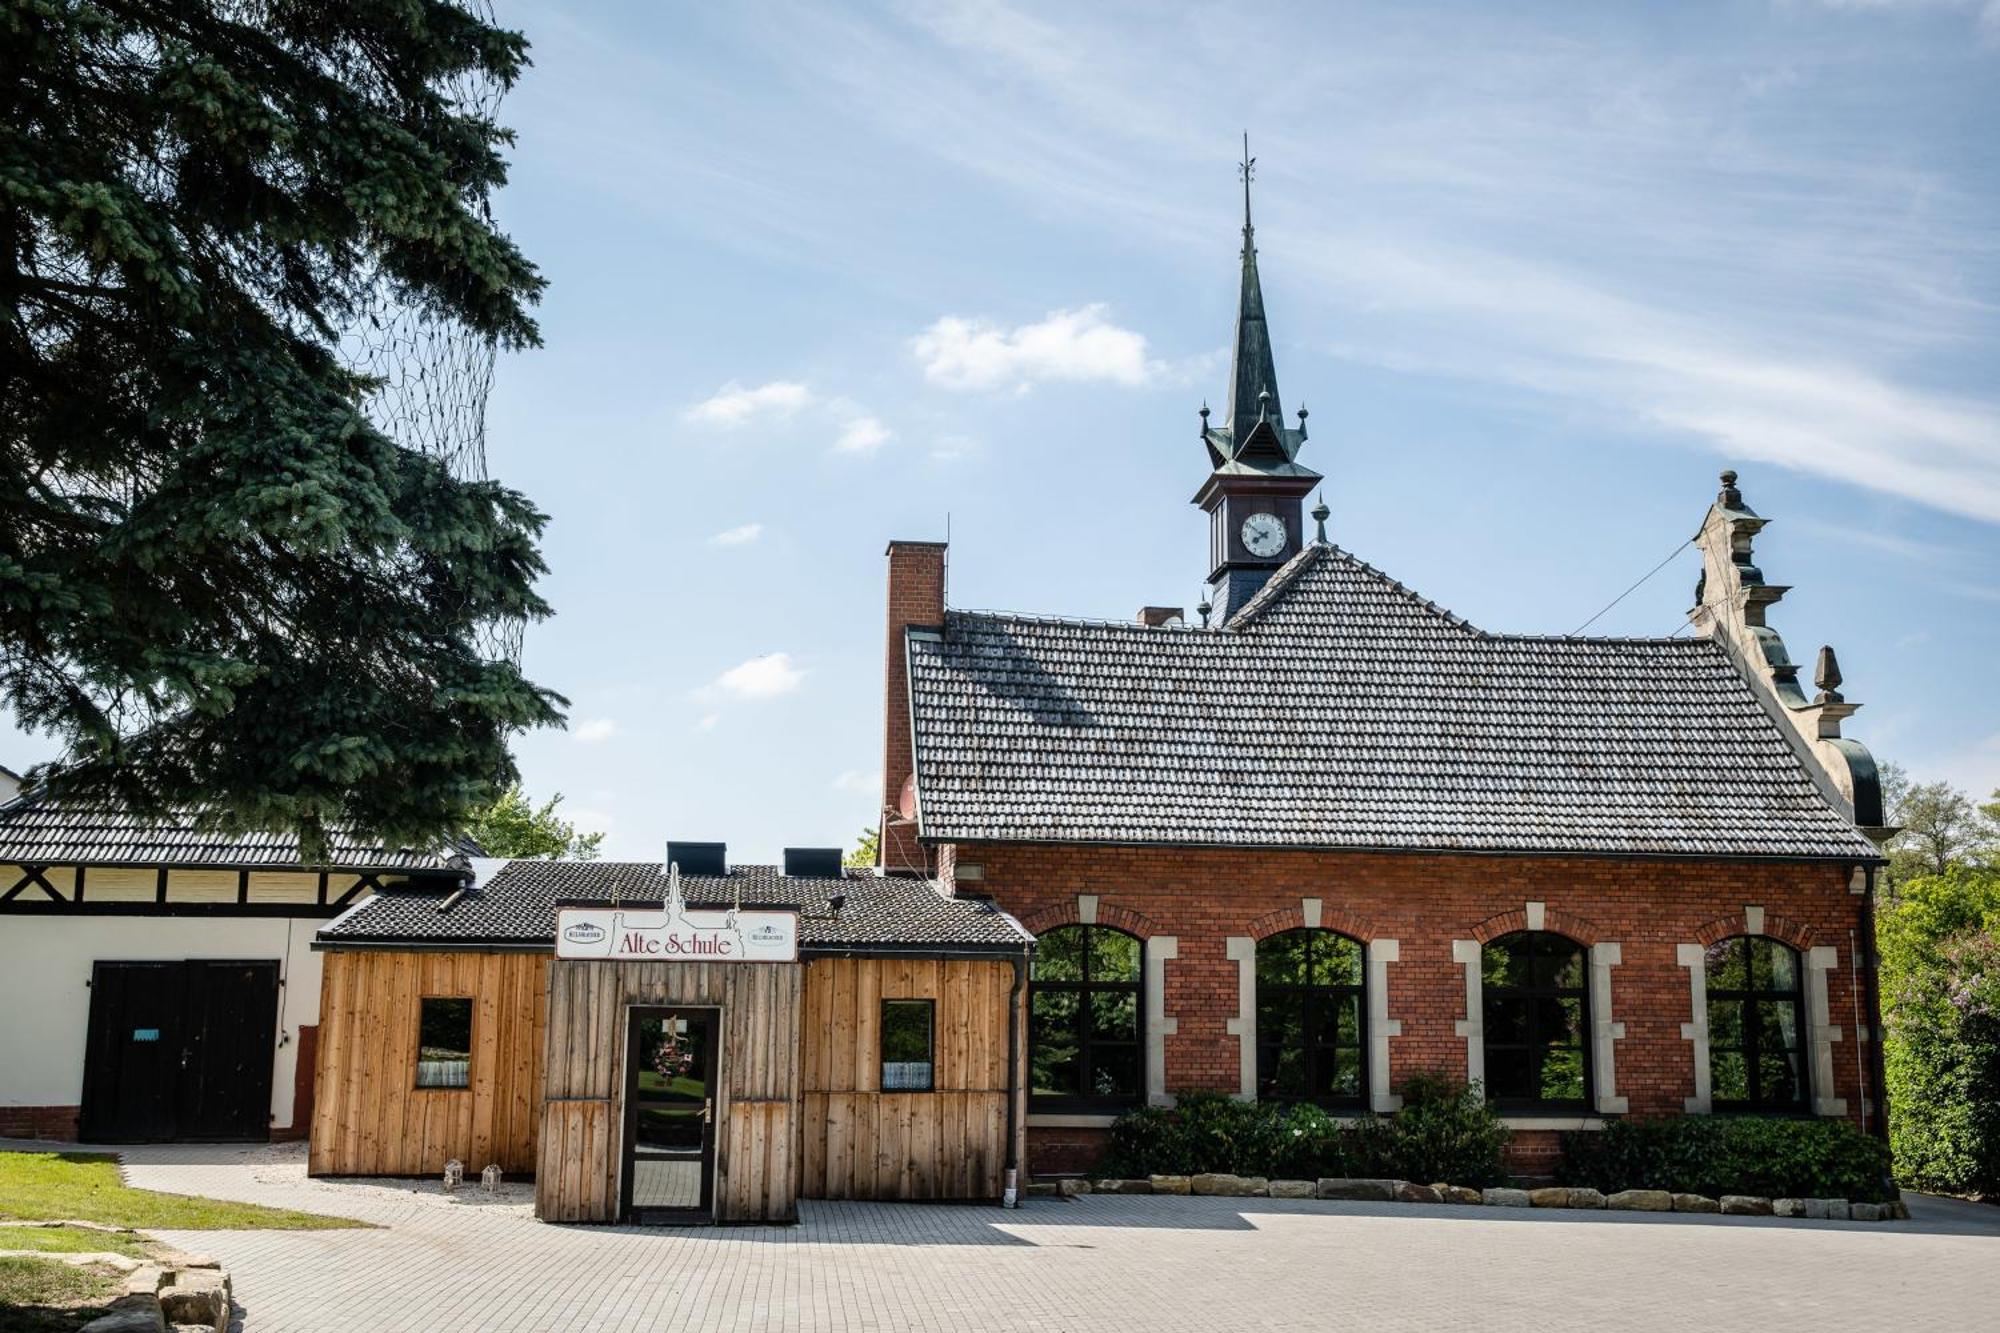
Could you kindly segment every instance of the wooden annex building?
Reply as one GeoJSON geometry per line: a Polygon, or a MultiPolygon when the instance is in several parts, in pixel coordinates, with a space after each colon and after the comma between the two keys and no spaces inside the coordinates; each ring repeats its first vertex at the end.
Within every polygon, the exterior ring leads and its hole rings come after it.
{"type": "Polygon", "coordinates": [[[475,861],[471,882],[382,892],[326,926],[316,938],[325,976],[309,1169],[331,1175],[436,1175],[455,1159],[469,1175],[490,1165],[537,1180],[537,1215],[558,1222],[794,1221],[798,1197],[869,1199],[998,1199],[1012,1187],[1024,1136],[1022,1000],[1031,938],[1008,914],[979,899],[944,897],[927,881],[842,871],[837,851],[791,851],[784,866],[727,867],[720,844],[674,844],[669,858],[691,872],[671,879],[658,864],[475,861]]]}

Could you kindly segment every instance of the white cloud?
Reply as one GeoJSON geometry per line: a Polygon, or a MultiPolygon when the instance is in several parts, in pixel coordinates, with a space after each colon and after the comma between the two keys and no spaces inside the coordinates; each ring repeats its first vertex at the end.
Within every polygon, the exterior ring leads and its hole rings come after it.
{"type": "Polygon", "coordinates": [[[849,769],[841,772],[833,779],[832,788],[837,791],[872,795],[881,792],[881,773],[877,771],[869,771],[849,769]]]}
{"type": "Polygon", "coordinates": [[[954,390],[1025,389],[1044,381],[1109,382],[1130,386],[1142,385],[1159,374],[1162,367],[1149,357],[1145,335],[1110,322],[1105,304],[1051,312],[1044,320],[1007,330],[983,319],[945,315],[911,341],[911,347],[929,381],[954,390]]]}
{"type": "Polygon", "coordinates": [[[842,429],[834,445],[835,452],[850,454],[871,454],[892,438],[892,433],[876,416],[862,415],[850,420],[842,429]]]}
{"type": "Polygon", "coordinates": [[[762,535],[763,525],[758,522],[750,522],[718,532],[709,538],[711,544],[722,546],[744,545],[756,541],[762,535]]]}
{"type": "Polygon", "coordinates": [[[571,728],[571,733],[575,740],[584,743],[597,743],[608,739],[617,733],[616,723],[610,718],[593,718],[582,721],[571,728]]]}
{"type": "Polygon", "coordinates": [[[977,438],[953,433],[939,436],[931,448],[930,457],[937,462],[952,462],[976,456],[983,451],[983,446],[977,438]]]}
{"type": "Polygon", "coordinates": [[[721,673],[704,691],[709,694],[744,700],[755,700],[772,698],[795,692],[804,681],[805,671],[796,665],[788,653],[776,652],[750,659],[721,673]]]}
{"type": "Polygon", "coordinates": [[[729,428],[739,427],[759,418],[786,419],[811,403],[814,397],[807,385],[794,381],[772,381],[756,387],[746,387],[735,381],[730,381],[709,398],[690,407],[684,415],[686,420],[700,424],[729,428]]]}
{"type": "Polygon", "coordinates": [[[570,808],[565,806],[561,811],[562,816],[572,822],[583,832],[608,832],[614,823],[614,818],[609,812],[594,808],[582,807],[570,808]]]}

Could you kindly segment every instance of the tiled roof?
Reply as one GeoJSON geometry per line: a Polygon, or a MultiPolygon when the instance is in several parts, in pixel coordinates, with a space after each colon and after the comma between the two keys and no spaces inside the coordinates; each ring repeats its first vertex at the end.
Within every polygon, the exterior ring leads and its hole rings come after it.
{"type": "MultiPolygon", "coordinates": [[[[800,943],[806,952],[863,949],[1019,952],[1032,938],[1007,914],[984,900],[946,897],[927,881],[851,871],[840,877],[786,877],[776,866],[735,866],[727,876],[682,876],[683,896],[691,906],[745,905],[800,908],[800,943]],[[828,911],[827,898],[838,891],[847,899],[837,918],[828,911]]],[[[444,891],[396,889],[380,894],[321,929],[319,938],[332,943],[397,942],[553,944],[557,903],[565,901],[655,903],[665,899],[667,882],[658,863],[563,862],[512,860],[452,901],[444,891]]]]}
{"type": "Polygon", "coordinates": [[[940,635],[912,630],[908,645],[921,833],[939,841],[1010,840],[1526,852],[1873,858],[1879,854],[1827,800],[1723,648],[1710,640],[1519,637],[1482,633],[1336,547],[1312,545],[1217,631],[952,611],[940,635]]]}
{"type": "MultiPolygon", "coordinates": [[[[143,821],[124,811],[93,802],[62,801],[29,794],[0,807],[0,863],[169,865],[238,868],[287,867],[301,865],[297,841],[293,834],[261,832],[227,834],[200,828],[198,812],[180,812],[156,821],[143,821]]],[[[436,870],[445,868],[442,851],[382,847],[355,840],[337,828],[328,831],[332,858],[328,868],[360,870],[436,870]]]]}

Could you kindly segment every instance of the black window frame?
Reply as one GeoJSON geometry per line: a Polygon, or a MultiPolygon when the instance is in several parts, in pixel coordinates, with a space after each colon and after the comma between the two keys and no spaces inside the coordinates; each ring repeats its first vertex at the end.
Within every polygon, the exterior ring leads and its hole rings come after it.
{"type": "MultiPolygon", "coordinates": [[[[936,1002],[934,998],[923,997],[884,996],[879,1001],[877,1037],[878,1057],[878,1091],[885,1094],[934,1092],[937,1087],[937,1041],[936,1002]],[[888,1061],[887,1039],[889,1010],[891,1006],[921,1007],[925,1012],[926,1066],[928,1072],[925,1084],[920,1087],[902,1086],[889,1088],[885,1075],[888,1061]]],[[[896,1063],[913,1063],[905,1060],[896,1063]]]]}
{"type": "Polygon", "coordinates": [[[1044,939],[1057,931],[1084,931],[1080,955],[1083,960],[1083,978],[1076,981],[1053,981],[1035,977],[1032,964],[1028,986],[1028,1101],[1031,1112],[1059,1114],[1114,1114],[1142,1107],[1147,1103],[1146,974],[1146,940],[1132,932],[1101,924],[1073,922],[1047,928],[1038,939],[1044,939]],[[1090,1088],[1094,1069],[1093,1047],[1126,1046],[1124,1041],[1095,1041],[1087,1032],[1093,994],[1133,995],[1135,1088],[1128,1094],[1039,1094],[1034,1091],[1034,1013],[1037,996],[1051,993],[1077,994],[1075,1036],[1080,1066],[1079,1085],[1090,1088]],[[1091,976],[1091,961],[1094,956],[1089,935],[1095,931],[1131,939],[1136,951],[1136,978],[1131,981],[1100,981],[1091,976]]]}
{"type": "Polygon", "coordinates": [[[1307,982],[1266,983],[1260,956],[1253,963],[1257,1025],[1254,1084],[1258,1100],[1311,1103],[1332,1110],[1364,1110],[1370,1105],[1367,975],[1368,953],[1366,941],[1336,930],[1319,927],[1300,927],[1267,935],[1255,943],[1258,954],[1282,941],[1302,937],[1307,939],[1307,982]],[[1268,1026],[1264,1020],[1266,1005],[1282,998],[1294,1000],[1302,1009],[1299,1023],[1308,1087],[1319,1087],[1322,1058],[1329,1052],[1338,1065],[1338,1051],[1351,1049],[1355,1052],[1358,1090],[1355,1094],[1312,1094],[1302,1097],[1266,1091],[1267,1052],[1280,1051],[1283,1043],[1268,1041],[1268,1026]],[[1354,945],[1358,955],[1358,978],[1352,983],[1326,983],[1316,980],[1319,956],[1313,945],[1321,939],[1354,945]],[[1354,1004],[1356,1037],[1352,1043],[1312,1041],[1310,1035],[1321,1028],[1319,1021],[1330,998],[1336,1005],[1354,1004]]]}
{"type": "Polygon", "coordinates": [[[419,996],[416,1018],[416,1043],[412,1074],[412,1089],[426,1091],[468,1091],[472,1084],[472,1066],[476,1051],[477,1002],[476,996],[466,995],[441,994],[419,996]],[[427,1063],[445,1063],[424,1060],[425,1007],[431,1003],[462,1003],[466,1006],[465,1081],[460,1083],[425,1082],[424,1068],[427,1063]]]}
{"type": "Polygon", "coordinates": [[[1703,950],[1704,1012],[1701,1017],[1707,1031],[1711,1111],[1774,1115],[1809,1115],[1812,1111],[1811,1043],[1805,1008],[1806,957],[1802,951],[1769,935],[1745,933],[1726,937],[1703,950]],[[1762,1023],[1756,1020],[1756,1009],[1763,1004],[1788,1004],[1792,1012],[1796,1039],[1797,1095],[1783,1103],[1758,1096],[1762,1080],[1758,1057],[1762,1049],[1762,1023]],[[1754,986],[1755,972],[1747,955],[1752,944],[1762,942],[1792,958],[1793,988],[1790,993],[1754,986]],[[1715,1096],[1715,1062],[1718,1051],[1742,1054],[1751,1095],[1744,1099],[1715,1096]],[[1718,946],[1741,944],[1745,951],[1743,974],[1749,985],[1740,988],[1715,986],[1710,980],[1711,955],[1718,946]],[[1741,1002],[1747,1007],[1739,1045],[1719,1046],[1715,1039],[1714,1025],[1710,1023],[1708,1007],[1718,1002],[1741,1002]]]}
{"type": "Polygon", "coordinates": [[[1481,945],[1481,1038],[1487,1100],[1501,1112],[1534,1115],[1586,1115],[1595,1113],[1593,1045],[1594,1037],[1591,989],[1591,947],[1561,932],[1522,930],[1499,936],[1481,945]],[[1537,999],[1579,1000],[1578,1040],[1580,1049],[1581,1092],[1578,1098],[1495,1096],[1491,1085],[1495,1051],[1523,1051],[1529,1061],[1530,1083],[1539,1088],[1547,1047],[1538,1040],[1541,1024],[1537,999]],[[1486,951],[1521,938],[1562,943],[1563,952],[1581,957],[1581,982],[1576,986],[1536,985],[1531,978],[1527,985],[1489,983],[1486,951]],[[1495,1044],[1492,1005],[1496,999],[1526,999],[1524,1041],[1495,1044]]]}

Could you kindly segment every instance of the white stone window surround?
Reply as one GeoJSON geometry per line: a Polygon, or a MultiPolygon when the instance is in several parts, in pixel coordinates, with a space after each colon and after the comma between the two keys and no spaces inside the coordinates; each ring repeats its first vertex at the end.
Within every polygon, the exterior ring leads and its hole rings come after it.
{"type": "Polygon", "coordinates": [[[1154,1106],[1172,1106],[1175,1099],[1166,1089],[1165,1052],[1166,1037],[1178,1033],[1177,1019],[1165,1012],[1165,964],[1178,958],[1178,940],[1176,936],[1154,935],[1143,943],[1142,991],[1145,1008],[1144,1029],[1144,1082],[1147,1104],[1154,1106]]]}
{"type": "MultiPolygon", "coordinates": [[[[1816,946],[1801,953],[1806,969],[1803,980],[1814,1114],[1839,1118],[1847,1113],[1847,1100],[1825,1093],[1835,1087],[1833,1044],[1844,1039],[1844,1029],[1831,1021],[1827,974],[1839,966],[1836,946],[1816,946]]],[[[1693,1044],[1695,1094],[1684,1101],[1688,1113],[1708,1114],[1713,1112],[1709,1033],[1706,1017],[1706,946],[1694,942],[1677,945],[1677,962],[1689,970],[1692,1021],[1682,1024],[1682,1036],[1693,1044]]],[[[1745,908],[1743,935],[1763,936],[1766,911],[1753,904],[1745,908]]]]}
{"type": "MultiPolygon", "coordinates": [[[[1401,1098],[1390,1090],[1389,1040],[1401,1036],[1401,1021],[1388,1015],[1388,965],[1399,961],[1400,947],[1397,939],[1380,938],[1362,943],[1364,960],[1364,1004],[1366,1012],[1366,1051],[1370,1110],[1383,1114],[1401,1109],[1401,1098]]],[[[1239,1015],[1226,1021],[1226,1032],[1239,1038],[1239,1100],[1256,1100],[1256,938],[1238,935],[1225,940],[1226,957],[1238,965],[1239,1015]]],[[[1301,901],[1301,919],[1307,929],[1323,929],[1323,900],[1307,897],[1301,901]]]]}
{"type": "Polygon", "coordinates": [[[1805,999],[1810,1042],[1813,1060],[1813,1100],[1815,1115],[1837,1117],[1847,1115],[1847,1099],[1827,1094],[1836,1087],[1832,1045],[1843,1040],[1843,1029],[1831,1021],[1828,987],[1828,973],[1839,968],[1839,956],[1837,946],[1824,945],[1811,948],[1806,954],[1805,999]]]}
{"type": "MultiPolygon", "coordinates": [[[[1616,1093],[1616,1043],[1625,1039],[1625,1025],[1614,1018],[1611,969],[1622,964],[1622,944],[1615,942],[1602,942],[1589,946],[1589,994],[1590,998],[1592,1074],[1591,1104],[1598,1115],[1623,1114],[1629,1110],[1629,1099],[1616,1093]]],[[[1456,1022],[1455,1033],[1467,1042],[1467,1081],[1484,1084],[1483,941],[1462,939],[1452,941],[1452,959],[1464,968],[1467,1017],[1456,1022]]],[[[1532,901],[1525,904],[1526,930],[1539,931],[1546,929],[1546,903],[1532,901]]],[[[1547,1118],[1517,1117],[1525,1122],[1547,1118]]],[[[1566,1125],[1570,1117],[1559,1117],[1566,1125]]]]}

